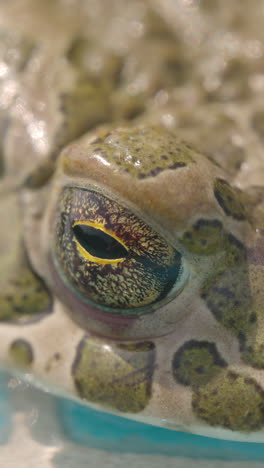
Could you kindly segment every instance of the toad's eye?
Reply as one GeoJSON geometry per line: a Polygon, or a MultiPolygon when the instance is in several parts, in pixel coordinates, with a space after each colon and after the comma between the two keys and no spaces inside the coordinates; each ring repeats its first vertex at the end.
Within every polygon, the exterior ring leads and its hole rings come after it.
{"type": "Polygon", "coordinates": [[[188,276],[187,266],[180,253],[161,236],[135,214],[115,201],[96,191],[71,187],[66,187],[59,198],[55,219],[52,257],[57,273],[64,284],[81,303],[93,306],[108,313],[129,316],[137,316],[156,309],[159,305],[169,301],[183,288],[188,276]]]}

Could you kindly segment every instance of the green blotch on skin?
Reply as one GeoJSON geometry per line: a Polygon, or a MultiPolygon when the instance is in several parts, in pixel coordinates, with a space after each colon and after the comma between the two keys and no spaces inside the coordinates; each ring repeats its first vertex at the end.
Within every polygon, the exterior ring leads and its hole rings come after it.
{"type": "Polygon", "coordinates": [[[251,299],[248,281],[247,272],[235,267],[218,276],[211,278],[210,283],[203,288],[202,296],[205,300],[208,307],[219,322],[225,327],[231,330],[237,336],[243,335],[249,331],[256,320],[255,316],[251,310],[251,299]]]}
{"type": "Polygon", "coordinates": [[[76,358],[72,369],[72,373],[75,385],[80,397],[92,402],[116,409],[123,412],[137,413],[143,410],[150,400],[151,394],[152,379],[155,361],[155,348],[153,342],[146,342],[127,345],[121,344],[113,346],[100,341],[89,338],[84,338],[79,345],[76,358]]]}
{"type": "Polygon", "coordinates": [[[179,140],[173,133],[157,127],[150,127],[146,128],[142,127],[141,129],[125,128],[120,128],[110,132],[101,135],[100,142],[95,142],[91,144],[91,155],[94,153],[104,159],[107,163],[115,166],[122,172],[127,173],[133,177],[143,179],[156,176],[165,170],[177,170],[195,162],[196,152],[188,145],[179,140]]]}
{"type": "Polygon", "coordinates": [[[251,366],[256,368],[259,369],[263,369],[264,367],[264,344],[254,344],[256,343],[249,344],[250,342],[250,336],[249,338],[245,344],[243,343],[241,347],[242,349],[242,360],[251,366]]]}
{"type": "Polygon", "coordinates": [[[200,255],[210,255],[220,253],[222,252],[224,256],[222,262],[222,267],[219,269],[225,270],[225,265],[232,266],[237,265],[237,263],[246,263],[246,251],[243,245],[231,234],[224,230],[222,223],[216,219],[211,220],[201,218],[188,230],[182,235],[181,242],[184,246],[187,249],[193,253],[200,255]]]}
{"type": "Polygon", "coordinates": [[[259,236],[256,240],[254,249],[248,251],[248,255],[250,278],[250,284],[252,293],[253,305],[253,309],[256,315],[256,323],[254,328],[252,328],[251,333],[247,334],[241,341],[241,356],[244,362],[256,368],[260,369],[264,369],[264,292],[263,288],[264,276],[264,270],[263,266],[264,258],[263,232],[259,236]]]}
{"type": "Polygon", "coordinates": [[[222,243],[224,254],[223,263],[220,269],[224,270],[228,267],[231,267],[239,265],[243,266],[247,265],[247,259],[246,250],[243,244],[231,234],[226,232],[223,238],[223,245],[222,243]]]}
{"type": "Polygon", "coordinates": [[[248,432],[258,430],[262,428],[264,424],[264,393],[261,387],[252,379],[246,376],[237,374],[236,372],[227,371],[205,385],[194,390],[192,404],[195,415],[200,419],[212,426],[217,426],[231,430],[248,432]]]}
{"type": "Polygon", "coordinates": [[[13,341],[9,349],[9,355],[12,361],[16,366],[23,367],[27,367],[31,365],[33,361],[33,351],[31,345],[26,341],[22,339],[18,339],[14,341],[13,341]]]}
{"type": "Polygon", "coordinates": [[[47,288],[42,279],[37,276],[31,269],[28,263],[26,261],[16,269],[15,275],[6,283],[4,291],[0,292],[0,322],[21,323],[21,324],[35,319],[40,316],[52,312],[52,301],[51,296],[47,288]]]}
{"type": "Polygon", "coordinates": [[[233,187],[226,181],[223,179],[219,178],[214,181],[214,194],[219,204],[227,216],[230,216],[239,221],[247,220],[248,216],[246,208],[243,203],[244,199],[243,193],[237,188],[233,187]]]}
{"type": "Polygon", "coordinates": [[[173,359],[172,366],[173,375],[176,381],[184,385],[189,385],[196,387],[205,384],[214,377],[226,366],[226,362],[221,357],[214,343],[203,341],[190,340],[183,345],[175,354],[173,359]]]}
{"type": "Polygon", "coordinates": [[[223,240],[223,253],[218,263],[215,268],[215,272],[206,280],[201,290],[201,296],[205,301],[209,309],[218,321],[225,327],[229,329],[240,339],[250,332],[255,325],[256,321],[256,316],[252,309],[252,305],[251,290],[249,281],[248,268],[245,248],[235,237],[230,234],[225,234],[223,240]]]}
{"type": "Polygon", "coordinates": [[[194,253],[202,255],[208,255],[216,253],[223,249],[223,239],[224,233],[222,224],[220,221],[216,220],[199,219],[192,227],[192,228],[184,233],[181,239],[181,243],[183,244],[185,248],[194,253]]]}

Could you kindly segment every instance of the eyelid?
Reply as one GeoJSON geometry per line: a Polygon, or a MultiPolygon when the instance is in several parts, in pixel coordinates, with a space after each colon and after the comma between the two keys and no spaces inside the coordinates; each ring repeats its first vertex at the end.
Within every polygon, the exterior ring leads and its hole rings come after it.
{"type": "MultiPolygon", "coordinates": [[[[104,259],[91,255],[88,251],[84,249],[78,241],[74,235],[74,239],[73,239],[76,244],[77,248],[81,255],[91,262],[103,265],[108,264],[116,264],[124,261],[125,257],[120,258],[116,259],[104,259]]],[[[76,226],[84,225],[92,227],[99,230],[112,237],[118,242],[128,251],[128,248],[122,240],[118,237],[111,231],[107,229],[103,223],[84,221],[80,222],[78,221],[73,223],[72,228],[76,226]]]]}

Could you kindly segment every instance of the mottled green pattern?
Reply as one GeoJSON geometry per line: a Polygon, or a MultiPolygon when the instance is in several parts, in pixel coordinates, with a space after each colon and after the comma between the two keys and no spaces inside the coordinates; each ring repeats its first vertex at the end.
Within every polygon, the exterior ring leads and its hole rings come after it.
{"type": "Polygon", "coordinates": [[[250,332],[256,321],[256,316],[252,309],[251,289],[250,289],[248,268],[245,248],[234,236],[225,233],[223,239],[223,251],[215,270],[205,282],[201,291],[201,296],[205,301],[209,309],[220,323],[225,327],[229,329],[240,339],[250,332]]]}
{"type": "Polygon", "coordinates": [[[218,178],[214,183],[214,193],[217,200],[219,204],[227,216],[230,216],[239,221],[246,220],[248,216],[246,209],[243,203],[243,195],[241,191],[237,188],[230,185],[226,180],[218,178]]]}
{"type": "Polygon", "coordinates": [[[1,291],[0,298],[0,322],[20,323],[22,324],[36,319],[44,315],[52,312],[52,298],[43,280],[36,275],[31,268],[27,260],[25,259],[16,270],[15,274],[6,285],[4,291],[1,291]]]}
{"type": "Polygon", "coordinates": [[[221,374],[214,380],[194,391],[192,404],[195,415],[212,426],[219,426],[236,431],[243,431],[247,432],[259,430],[264,426],[264,393],[260,385],[257,384],[255,380],[246,376],[230,371],[226,371],[221,374]]]}
{"type": "Polygon", "coordinates": [[[26,367],[31,365],[33,361],[33,350],[30,343],[28,342],[23,339],[16,339],[16,340],[12,342],[9,348],[9,355],[13,363],[17,366],[22,367],[26,367]]]}
{"type": "Polygon", "coordinates": [[[215,220],[199,219],[192,227],[192,228],[184,232],[181,241],[185,248],[192,252],[196,254],[204,255],[208,255],[213,254],[219,252],[223,249],[224,238],[224,234],[223,227],[222,223],[216,219],[215,220]]]}
{"type": "Polygon", "coordinates": [[[181,384],[192,387],[192,406],[195,416],[213,426],[218,426],[233,430],[246,431],[254,431],[259,429],[264,426],[264,392],[254,379],[248,377],[225,369],[227,364],[219,353],[214,343],[203,341],[191,340],[183,344],[175,354],[173,359],[172,368],[173,374],[176,381],[181,384]]]}
{"type": "Polygon", "coordinates": [[[148,342],[128,344],[111,344],[91,338],[84,338],[78,347],[75,361],[73,365],[72,372],[74,382],[79,395],[88,401],[100,404],[104,406],[111,407],[123,412],[127,412],[136,413],[142,411],[147,405],[151,397],[152,380],[155,362],[155,347],[152,342],[148,342]]]}
{"type": "Polygon", "coordinates": [[[98,156],[106,161],[106,164],[110,164],[117,169],[130,175],[135,178],[144,179],[150,177],[154,177],[166,170],[173,170],[185,167],[195,162],[196,151],[188,145],[179,140],[175,134],[159,127],[145,127],[136,131],[132,128],[128,128],[124,129],[120,128],[107,133],[103,136],[91,144],[91,155],[98,156]]]}
{"type": "Polygon", "coordinates": [[[218,374],[227,364],[220,355],[214,343],[204,341],[190,340],[185,343],[178,349],[173,358],[172,367],[173,375],[176,381],[184,385],[190,385],[194,387],[205,384],[218,374]]]}
{"type": "Polygon", "coordinates": [[[254,311],[253,306],[249,276],[247,254],[245,246],[232,235],[225,230],[221,222],[217,220],[210,220],[200,219],[194,224],[192,228],[184,233],[181,240],[185,248],[196,254],[203,255],[217,255],[215,263],[214,270],[208,276],[204,282],[200,292],[202,299],[204,299],[209,309],[220,323],[225,327],[231,330],[239,339],[242,344],[248,334],[252,332],[256,324],[256,315],[254,311]]]}
{"type": "Polygon", "coordinates": [[[254,327],[252,327],[251,333],[248,333],[241,341],[242,358],[244,362],[258,369],[264,369],[264,330],[263,326],[264,308],[264,291],[263,287],[264,281],[264,231],[259,230],[253,247],[247,250],[247,256],[249,264],[250,278],[250,283],[252,298],[252,308],[256,316],[256,323],[254,327]]]}

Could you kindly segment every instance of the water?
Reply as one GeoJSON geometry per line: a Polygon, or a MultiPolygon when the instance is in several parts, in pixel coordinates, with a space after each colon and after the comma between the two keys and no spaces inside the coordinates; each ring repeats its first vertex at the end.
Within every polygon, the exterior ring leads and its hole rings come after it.
{"type": "Polygon", "coordinates": [[[240,466],[257,468],[264,465],[264,444],[227,441],[178,432],[139,423],[88,408],[71,401],[57,397],[32,387],[30,384],[8,374],[0,373],[0,457],[1,465],[10,468],[32,468],[38,466],[45,468],[119,467],[127,464],[131,467],[165,467],[190,468],[194,467],[227,468],[235,468],[240,466]]]}

